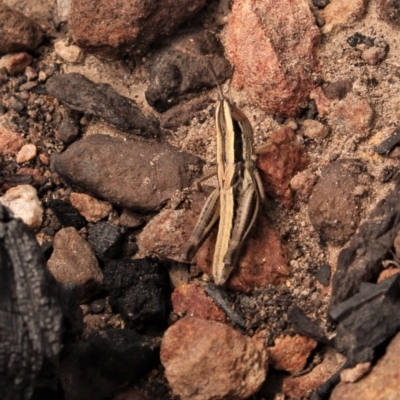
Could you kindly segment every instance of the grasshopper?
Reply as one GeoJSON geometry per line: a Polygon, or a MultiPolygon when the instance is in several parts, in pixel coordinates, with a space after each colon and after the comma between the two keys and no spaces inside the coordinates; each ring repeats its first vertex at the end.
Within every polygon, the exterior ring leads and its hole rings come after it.
{"type": "MultiPolygon", "coordinates": [[[[253,130],[249,121],[242,111],[223,96],[220,90],[220,99],[217,105],[215,115],[217,142],[217,172],[218,186],[208,198],[201,212],[196,225],[190,237],[186,253],[186,259],[191,260],[214,226],[219,221],[218,232],[214,254],[212,272],[214,280],[217,285],[224,285],[228,279],[238,260],[241,248],[256,219],[260,204],[266,200],[261,180],[255,164],[255,157],[252,144],[253,138],[253,130]]],[[[197,184],[200,189],[200,182],[210,178],[212,174],[201,179],[197,184]]]]}

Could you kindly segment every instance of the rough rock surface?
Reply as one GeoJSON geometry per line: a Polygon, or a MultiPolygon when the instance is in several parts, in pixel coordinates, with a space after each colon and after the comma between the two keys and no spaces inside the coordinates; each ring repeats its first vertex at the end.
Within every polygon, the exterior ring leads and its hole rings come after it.
{"type": "Polygon", "coordinates": [[[79,73],[71,73],[51,77],[46,83],[46,88],[49,94],[63,102],[73,109],[100,117],[120,129],[129,133],[134,133],[139,135],[152,137],[159,135],[159,123],[156,118],[149,116],[145,116],[134,101],[126,97],[119,95],[109,84],[97,84],[91,81],[79,73]]]}
{"type": "Polygon", "coordinates": [[[357,228],[359,220],[358,197],[355,188],[363,182],[362,174],[363,170],[362,164],[356,160],[341,160],[330,164],[323,168],[320,179],[315,186],[308,203],[310,220],[322,239],[333,244],[340,245],[347,241],[357,228]]]}
{"type": "Polygon", "coordinates": [[[31,64],[33,59],[28,53],[22,52],[18,52],[20,53],[15,53],[7,54],[0,58],[0,69],[5,68],[10,75],[15,75],[25,70],[25,68],[31,64]]]}
{"type": "Polygon", "coordinates": [[[399,356],[400,352],[400,334],[397,334],[388,346],[385,354],[372,369],[371,372],[356,383],[341,383],[335,388],[331,396],[331,400],[356,400],[361,398],[367,400],[397,400],[400,396],[400,360],[399,356]]]}
{"type": "Polygon", "coordinates": [[[259,168],[261,176],[263,180],[265,189],[268,194],[282,202],[288,209],[293,203],[293,194],[290,188],[290,181],[296,173],[304,169],[307,165],[307,158],[303,155],[304,151],[302,145],[297,142],[296,136],[291,128],[284,127],[272,133],[268,142],[257,157],[257,167],[259,168]]]}
{"type": "Polygon", "coordinates": [[[5,127],[0,125],[0,152],[5,155],[10,154],[17,154],[20,148],[24,145],[25,141],[21,136],[21,135],[14,131],[5,127]]]}
{"type": "Polygon", "coordinates": [[[104,135],[93,135],[72,144],[64,153],[55,158],[55,170],[61,175],[83,188],[115,205],[142,210],[155,210],[163,206],[172,196],[176,190],[188,187],[199,174],[201,170],[202,162],[196,157],[186,153],[178,151],[168,144],[125,141],[104,135]]]}
{"type": "Polygon", "coordinates": [[[128,1],[104,0],[93,2],[89,0],[72,0],[69,23],[73,32],[73,40],[86,51],[105,58],[114,58],[125,51],[143,50],[156,40],[170,35],[183,23],[195,15],[205,4],[205,0],[185,1],[177,3],[173,0],[165,0],[154,2],[144,2],[140,0],[128,1]]]}
{"type": "Polygon", "coordinates": [[[39,24],[35,22],[18,11],[7,6],[6,4],[0,3],[0,36],[2,39],[0,43],[0,53],[10,53],[15,52],[35,50],[41,42],[43,38],[43,32],[39,24]]]}
{"type": "Polygon", "coordinates": [[[76,283],[81,289],[81,296],[86,297],[93,293],[102,283],[103,279],[103,275],[93,250],[87,242],[79,234],[74,227],[60,229],[55,236],[53,245],[54,249],[53,253],[47,264],[49,269],[58,282],[63,283],[76,283]]]}
{"type": "Polygon", "coordinates": [[[80,213],[88,222],[97,222],[106,217],[110,213],[112,209],[112,205],[110,203],[98,200],[88,195],[81,193],[71,193],[70,198],[71,203],[80,213]]]}
{"type": "Polygon", "coordinates": [[[258,390],[265,378],[267,370],[267,357],[265,349],[260,351],[250,338],[242,335],[227,325],[194,317],[187,317],[180,320],[168,329],[164,336],[161,347],[161,361],[165,368],[165,373],[174,394],[179,396],[183,400],[199,400],[246,399],[258,390]]]}
{"type": "Polygon", "coordinates": [[[306,100],[314,86],[312,73],[317,70],[317,63],[316,51],[320,35],[319,30],[315,24],[315,19],[310,10],[308,1],[302,0],[294,2],[287,0],[277,2],[273,0],[240,0],[233,4],[228,30],[227,52],[231,61],[235,68],[233,84],[238,87],[244,87],[254,102],[269,113],[290,116],[297,114],[300,104],[306,100]]]}

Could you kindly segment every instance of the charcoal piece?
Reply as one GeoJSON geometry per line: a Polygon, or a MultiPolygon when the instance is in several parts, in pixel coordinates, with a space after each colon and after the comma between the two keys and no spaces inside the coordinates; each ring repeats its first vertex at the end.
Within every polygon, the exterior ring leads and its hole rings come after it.
{"type": "Polygon", "coordinates": [[[374,151],[380,155],[387,155],[396,147],[400,145],[400,128],[398,128],[392,135],[377,146],[375,147],[374,151]]]}
{"type": "Polygon", "coordinates": [[[205,31],[198,31],[183,34],[172,43],[159,51],[147,59],[146,64],[150,79],[150,84],[145,94],[147,102],[159,112],[163,112],[178,103],[181,98],[205,88],[211,88],[224,81],[231,75],[232,69],[229,63],[223,56],[223,46],[212,33],[205,31]]]}
{"type": "Polygon", "coordinates": [[[374,46],[374,42],[375,42],[374,38],[369,37],[362,34],[358,32],[356,32],[356,33],[349,37],[347,39],[348,44],[352,47],[355,47],[360,44],[364,44],[371,47],[374,46]]]}
{"type": "Polygon", "coordinates": [[[62,315],[56,291],[56,283],[46,268],[44,259],[33,232],[19,219],[13,219],[7,209],[0,205],[0,399],[5,400],[26,400],[31,396],[35,383],[42,368],[45,359],[52,359],[58,354],[61,347],[61,337],[62,315]]]}
{"type": "Polygon", "coordinates": [[[116,312],[120,313],[125,322],[132,327],[138,328],[144,326],[164,327],[166,323],[167,309],[167,298],[169,287],[167,271],[167,266],[162,264],[156,259],[145,258],[136,260],[126,259],[106,262],[103,272],[104,278],[103,284],[110,294],[110,304],[116,312]]]}
{"type": "Polygon", "coordinates": [[[123,241],[124,228],[114,225],[104,221],[101,221],[94,225],[89,228],[88,241],[93,248],[96,255],[101,259],[115,258],[119,256],[123,241]]]}
{"type": "Polygon", "coordinates": [[[400,328],[400,275],[396,274],[391,277],[377,284],[365,283],[361,285],[360,292],[330,310],[330,317],[339,322],[336,331],[336,335],[334,339],[334,346],[338,351],[357,363],[372,361],[374,354],[374,349],[397,332],[400,328]]]}
{"type": "Polygon", "coordinates": [[[348,298],[359,292],[360,286],[362,282],[375,282],[383,268],[382,262],[390,253],[393,246],[393,241],[400,229],[400,178],[398,178],[394,188],[384,199],[380,201],[370,215],[367,221],[361,225],[357,234],[353,236],[348,247],[342,250],[339,255],[336,273],[333,278],[333,283],[332,296],[330,308],[332,308],[348,298]]]}
{"type": "Polygon", "coordinates": [[[206,285],[205,291],[210,298],[224,311],[234,325],[243,330],[246,330],[246,322],[242,315],[235,311],[229,303],[225,298],[220,288],[213,284],[206,285]]]}
{"type": "Polygon", "coordinates": [[[69,400],[103,400],[110,399],[113,394],[124,387],[130,386],[159,362],[159,339],[147,338],[138,334],[134,331],[128,330],[109,329],[97,332],[90,337],[87,341],[67,346],[63,352],[60,367],[60,378],[65,394],[65,398],[69,400]]]}
{"type": "Polygon", "coordinates": [[[316,274],[316,277],[319,282],[324,286],[329,286],[330,281],[331,277],[331,270],[329,265],[327,264],[323,264],[318,270],[316,274]]]}
{"type": "Polygon", "coordinates": [[[78,210],[69,203],[62,200],[57,199],[48,201],[48,205],[51,209],[63,227],[73,227],[78,230],[86,225],[86,221],[81,215],[78,210]]]}
{"type": "Polygon", "coordinates": [[[288,312],[288,317],[296,332],[300,334],[311,338],[315,340],[320,343],[328,344],[332,344],[332,341],[326,337],[325,333],[321,327],[314,321],[312,321],[299,307],[295,306],[290,308],[288,312]]]}
{"type": "Polygon", "coordinates": [[[72,109],[100,117],[109,123],[126,132],[151,137],[158,136],[159,132],[159,123],[156,118],[144,115],[140,109],[134,101],[118,94],[109,84],[97,84],[91,81],[79,73],[71,73],[51,77],[46,84],[46,88],[49,94],[64,103],[72,109]]]}

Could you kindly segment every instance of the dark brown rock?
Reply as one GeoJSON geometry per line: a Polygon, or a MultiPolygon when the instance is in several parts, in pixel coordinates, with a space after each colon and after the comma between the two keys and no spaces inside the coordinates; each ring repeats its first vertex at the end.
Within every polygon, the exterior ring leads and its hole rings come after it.
{"type": "Polygon", "coordinates": [[[272,133],[268,142],[258,156],[257,162],[257,166],[260,170],[261,176],[265,184],[266,192],[283,203],[288,208],[292,206],[293,200],[293,194],[290,188],[290,184],[291,180],[296,173],[304,169],[307,165],[307,160],[303,153],[303,147],[297,141],[296,136],[290,127],[283,127],[272,133]]]}
{"type": "Polygon", "coordinates": [[[174,312],[181,316],[190,316],[213,320],[219,322],[226,323],[226,314],[215,304],[211,298],[207,296],[204,290],[199,285],[193,284],[183,284],[174,290],[171,297],[174,312]]]}
{"type": "Polygon", "coordinates": [[[354,191],[355,187],[363,181],[360,175],[363,171],[363,166],[358,160],[341,160],[330,164],[323,168],[320,179],[315,186],[312,194],[309,199],[309,214],[311,222],[323,240],[338,245],[344,244],[357,229],[359,218],[358,198],[354,191]]]}
{"type": "Polygon", "coordinates": [[[205,0],[186,1],[176,2],[172,0],[165,0],[154,2],[145,2],[138,0],[130,1],[104,0],[93,2],[89,0],[72,0],[69,23],[73,33],[73,39],[80,47],[86,51],[105,58],[114,58],[121,54],[135,50],[143,51],[152,43],[157,40],[168,36],[175,31],[180,25],[194,16],[205,4],[205,0]]]}
{"type": "Polygon", "coordinates": [[[159,122],[155,117],[145,116],[134,101],[118,94],[109,84],[97,84],[91,81],[79,73],[71,73],[51,77],[46,84],[46,88],[50,95],[56,98],[67,105],[72,109],[100,117],[120,129],[129,133],[133,133],[144,136],[157,136],[159,133],[159,122]]]}
{"type": "Polygon", "coordinates": [[[165,374],[174,394],[179,395],[182,400],[241,399],[246,399],[257,391],[265,379],[267,368],[267,355],[265,349],[261,349],[248,337],[242,335],[227,325],[220,323],[192,317],[185,317],[170,327],[164,335],[161,347],[161,361],[165,369],[165,374]]]}
{"type": "Polygon", "coordinates": [[[173,195],[176,190],[189,187],[200,174],[202,163],[200,159],[187,153],[180,152],[168,144],[153,143],[134,141],[126,141],[104,135],[93,135],[72,144],[64,153],[55,158],[54,163],[55,170],[61,175],[83,188],[115,205],[142,210],[153,210],[161,208],[173,195]]]}
{"type": "Polygon", "coordinates": [[[334,99],[342,100],[347,94],[347,93],[351,91],[353,84],[352,80],[346,79],[348,80],[341,80],[335,81],[329,84],[323,91],[326,97],[331,100],[336,100],[334,99]]]}
{"type": "Polygon", "coordinates": [[[254,102],[269,113],[288,116],[294,116],[298,111],[300,104],[306,100],[314,86],[312,75],[319,68],[316,53],[320,35],[308,2],[304,0],[295,2],[287,0],[277,2],[272,0],[243,0],[234,2],[228,28],[227,49],[230,60],[235,68],[233,83],[236,87],[244,87],[254,102]]]}
{"type": "Polygon", "coordinates": [[[360,399],[367,400],[374,400],[378,399],[387,400],[397,400],[400,396],[400,360],[399,356],[400,352],[400,334],[397,334],[387,348],[385,354],[372,369],[371,372],[356,383],[341,383],[333,390],[330,400],[356,400],[360,399]]]}
{"type": "Polygon", "coordinates": [[[81,288],[81,294],[83,298],[86,298],[98,290],[103,280],[103,275],[93,250],[87,241],[81,237],[75,228],[71,227],[60,230],[55,236],[53,245],[54,249],[52,255],[47,264],[49,269],[58,282],[63,283],[73,283],[77,285],[81,288]]]}
{"type": "Polygon", "coordinates": [[[225,81],[231,74],[231,67],[228,61],[224,58],[222,45],[212,33],[204,30],[182,34],[169,45],[152,55],[146,62],[146,67],[149,72],[150,84],[145,94],[147,102],[158,111],[163,112],[177,103],[180,97],[198,91],[202,88],[211,88],[225,81]]]}
{"type": "Polygon", "coordinates": [[[42,41],[43,37],[43,32],[40,26],[35,22],[21,13],[7,6],[6,4],[0,3],[0,37],[2,38],[0,42],[0,53],[9,53],[34,50],[37,48],[42,41]]]}

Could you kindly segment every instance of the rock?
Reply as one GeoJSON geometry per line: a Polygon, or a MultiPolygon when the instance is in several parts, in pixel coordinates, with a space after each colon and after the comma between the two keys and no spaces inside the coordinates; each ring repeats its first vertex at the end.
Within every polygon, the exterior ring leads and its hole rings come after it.
{"type": "Polygon", "coordinates": [[[174,312],[180,316],[199,317],[197,318],[208,319],[219,322],[226,323],[227,319],[225,314],[214,302],[211,298],[207,296],[205,292],[199,285],[193,284],[183,284],[176,288],[172,294],[171,298],[174,312]]]}
{"type": "Polygon", "coordinates": [[[371,131],[373,115],[373,110],[367,100],[353,96],[349,96],[344,99],[333,106],[329,115],[329,121],[331,126],[335,127],[334,133],[340,134],[359,139],[367,137],[371,131]]]}
{"type": "Polygon", "coordinates": [[[64,348],[62,360],[59,367],[59,374],[65,398],[69,400],[107,400],[116,392],[124,388],[131,386],[145,374],[157,366],[159,345],[158,340],[142,336],[132,330],[124,329],[112,329],[108,329],[99,331],[90,336],[88,340],[69,345],[64,348]]]}
{"type": "Polygon", "coordinates": [[[343,245],[351,236],[356,230],[360,219],[359,212],[359,201],[358,197],[354,192],[354,188],[365,180],[365,174],[363,177],[363,166],[358,160],[340,160],[329,164],[322,169],[321,176],[314,188],[308,204],[308,212],[312,224],[323,240],[336,245],[343,245]]]}
{"type": "Polygon", "coordinates": [[[71,2],[71,0],[57,0],[57,7],[55,19],[56,23],[59,24],[63,23],[68,21],[68,17],[70,12],[71,2]]]}
{"type": "Polygon", "coordinates": [[[27,175],[31,177],[32,179],[32,184],[35,185],[40,185],[40,184],[42,181],[43,177],[39,170],[38,169],[30,168],[20,168],[16,173],[16,175],[27,175]]]}
{"type": "Polygon", "coordinates": [[[326,116],[329,112],[330,106],[330,102],[329,100],[324,93],[324,92],[321,87],[316,87],[318,88],[313,89],[310,94],[310,99],[314,100],[319,116],[322,117],[326,116]]]}
{"type": "Polygon", "coordinates": [[[16,218],[21,218],[23,222],[33,229],[39,229],[42,223],[43,214],[43,210],[35,188],[29,185],[20,185],[12,188],[7,191],[4,196],[0,197],[0,203],[6,207],[10,208],[16,218]]]}
{"type": "Polygon", "coordinates": [[[302,201],[307,201],[311,194],[314,186],[317,181],[317,177],[314,173],[307,169],[299,172],[291,179],[290,184],[290,188],[295,192],[297,197],[302,201]]]}
{"type": "Polygon", "coordinates": [[[331,100],[335,100],[336,99],[340,100],[344,99],[349,92],[351,92],[353,84],[353,80],[349,79],[342,79],[330,83],[325,87],[323,92],[327,98],[327,99],[331,100]]]}
{"type": "Polygon", "coordinates": [[[21,136],[21,135],[5,127],[0,125],[0,153],[7,155],[16,155],[20,148],[25,144],[25,140],[21,136]]]}
{"type": "Polygon", "coordinates": [[[206,4],[205,0],[183,1],[178,3],[170,0],[164,0],[153,3],[143,2],[139,0],[131,1],[102,0],[97,2],[95,8],[91,1],[83,0],[74,0],[71,5],[69,24],[72,30],[74,42],[85,51],[104,58],[115,58],[126,53],[132,54],[146,50],[151,43],[171,35],[181,25],[193,17],[206,4]]]}
{"type": "Polygon", "coordinates": [[[369,400],[377,399],[394,400],[400,398],[400,389],[399,385],[400,377],[400,361],[398,356],[400,352],[400,334],[398,333],[393,339],[388,346],[385,354],[377,363],[369,374],[355,383],[340,383],[334,390],[331,396],[331,400],[339,400],[343,399],[350,400],[362,399],[369,400]]]}
{"type": "Polygon", "coordinates": [[[139,214],[133,211],[126,208],[124,208],[119,218],[119,224],[124,227],[129,228],[136,228],[144,224],[144,218],[139,214]]]}
{"type": "Polygon", "coordinates": [[[400,273],[400,268],[392,268],[390,269],[386,269],[381,272],[378,278],[377,283],[379,283],[386,279],[387,279],[396,274],[400,273]]]}
{"type": "Polygon", "coordinates": [[[224,58],[222,45],[212,33],[204,30],[182,34],[170,44],[155,53],[146,60],[146,68],[149,72],[150,84],[145,94],[147,102],[159,112],[165,111],[177,103],[181,97],[190,93],[197,92],[202,88],[211,88],[224,82],[231,74],[231,67],[228,61],[224,58]]]}
{"type": "Polygon", "coordinates": [[[371,362],[363,362],[365,363],[360,363],[355,366],[356,367],[344,369],[340,374],[341,381],[344,382],[349,383],[353,383],[357,381],[361,378],[371,370],[371,362]]]}
{"type": "Polygon", "coordinates": [[[377,7],[378,13],[380,18],[398,29],[400,26],[400,8],[398,2],[395,0],[379,0],[377,3],[377,7]]]}
{"type": "Polygon", "coordinates": [[[284,378],[281,391],[289,398],[304,398],[304,394],[314,390],[332,376],[340,367],[344,362],[344,357],[339,354],[334,350],[328,348],[323,356],[323,361],[314,368],[308,373],[298,377],[289,376],[284,378]]]}
{"type": "Polygon", "coordinates": [[[194,220],[193,215],[189,215],[185,210],[175,210],[167,209],[162,211],[149,222],[138,236],[137,241],[139,248],[139,256],[142,257],[146,256],[157,257],[161,259],[166,259],[166,258],[180,262],[185,262],[184,255],[188,238],[194,225],[194,220]]]}
{"type": "Polygon", "coordinates": [[[37,149],[35,145],[33,144],[25,144],[27,145],[22,146],[18,153],[16,157],[16,162],[19,164],[35,159],[37,155],[37,149]]]}
{"type": "Polygon", "coordinates": [[[289,209],[293,203],[293,193],[291,192],[290,185],[291,180],[295,174],[305,168],[308,162],[303,153],[303,147],[297,141],[296,136],[290,127],[283,127],[272,133],[268,142],[259,154],[257,160],[257,164],[267,193],[280,201],[289,209]]]}
{"type": "Polygon", "coordinates": [[[41,42],[43,38],[43,32],[40,26],[32,20],[21,13],[7,6],[6,4],[0,3],[0,37],[2,37],[0,45],[0,53],[9,53],[35,50],[41,42]]]}
{"type": "Polygon", "coordinates": [[[109,84],[97,84],[91,81],[79,73],[69,73],[71,74],[57,75],[49,78],[46,83],[46,88],[49,94],[64,103],[72,109],[102,118],[109,123],[126,132],[151,137],[159,135],[159,122],[155,117],[145,116],[134,101],[126,97],[119,95],[109,84]]]}
{"type": "Polygon", "coordinates": [[[396,256],[400,258],[400,231],[399,231],[396,236],[394,240],[394,245],[396,256]]]}
{"type": "MultiPolygon", "coordinates": [[[[30,65],[33,59],[29,54],[23,52],[21,53],[17,53],[7,54],[0,58],[0,69],[5,68],[10,75],[14,75],[24,71],[26,67],[30,65]]],[[[1,8],[1,2],[0,5],[1,8]]]]}
{"type": "Polygon", "coordinates": [[[386,54],[385,48],[374,46],[372,47],[364,50],[361,55],[361,58],[369,64],[371,65],[375,65],[379,63],[385,58],[386,54]]]}
{"type": "Polygon", "coordinates": [[[24,73],[27,78],[28,81],[32,81],[37,79],[38,75],[37,71],[33,68],[31,66],[27,66],[24,73]]]}
{"type": "Polygon", "coordinates": [[[368,0],[356,0],[352,1],[342,0],[330,0],[329,4],[320,12],[325,21],[325,25],[321,28],[324,34],[334,34],[343,28],[351,26],[353,23],[359,20],[365,15],[367,8],[368,0]]]}
{"type": "Polygon", "coordinates": [[[303,123],[300,132],[302,135],[307,137],[311,139],[322,139],[326,138],[329,134],[330,130],[329,126],[323,124],[318,121],[307,119],[303,121],[303,123]]]}
{"type": "MultiPolygon", "coordinates": [[[[255,227],[246,239],[241,251],[241,255],[226,285],[228,288],[246,293],[258,288],[271,284],[276,285],[286,280],[290,273],[284,248],[281,239],[268,220],[260,213],[256,221],[255,227]]],[[[216,228],[200,248],[197,254],[196,259],[197,264],[200,269],[211,277],[212,275],[212,264],[217,231],[216,228]]]]}
{"type": "Polygon", "coordinates": [[[78,46],[74,45],[69,45],[64,41],[60,40],[56,42],[55,41],[54,47],[55,51],[59,57],[60,57],[65,61],[69,63],[78,63],[82,60],[83,56],[83,54],[81,50],[78,46]]]}
{"type": "Polygon", "coordinates": [[[272,0],[243,0],[236,1],[233,5],[227,32],[227,51],[229,58],[235,69],[233,85],[245,89],[254,103],[269,113],[287,116],[295,116],[298,112],[301,103],[307,100],[311,91],[314,87],[313,74],[318,68],[317,50],[320,34],[313,15],[310,10],[308,1],[304,0],[294,2],[287,0],[277,2],[272,0]]]}
{"type": "Polygon", "coordinates": [[[76,229],[72,227],[62,229],[56,233],[53,244],[54,250],[47,264],[50,271],[58,282],[67,284],[74,283],[80,287],[80,294],[82,299],[86,299],[98,291],[102,285],[103,279],[103,275],[93,250],[87,241],[82,238],[76,229]]]}
{"type": "Polygon", "coordinates": [[[234,399],[246,399],[257,391],[263,382],[267,372],[267,355],[265,349],[258,349],[250,338],[244,336],[225,324],[193,317],[185,317],[169,328],[164,335],[161,347],[161,361],[165,369],[165,374],[174,394],[180,396],[181,400],[234,399]]]}
{"type": "Polygon", "coordinates": [[[14,96],[11,96],[8,100],[8,106],[18,113],[20,114],[25,108],[25,104],[19,100],[14,96]]]}
{"type": "Polygon", "coordinates": [[[65,116],[62,120],[57,130],[56,131],[56,137],[63,142],[67,144],[68,144],[76,140],[78,136],[79,132],[79,123],[75,119],[68,116],[65,116]]]}
{"type": "Polygon", "coordinates": [[[374,151],[378,154],[384,156],[386,156],[390,154],[396,147],[400,146],[400,128],[397,128],[387,139],[383,140],[380,144],[375,147],[374,151]]]}
{"type": "Polygon", "coordinates": [[[316,274],[316,277],[319,282],[320,283],[324,286],[328,287],[330,285],[331,275],[331,270],[329,265],[327,264],[323,264],[318,270],[316,274]]]}
{"type": "Polygon", "coordinates": [[[175,192],[191,185],[201,172],[202,161],[198,158],[187,153],[179,151],[167,144],[123,140],[104,135],[92,135],[72,144],[64,153],[54,159],[54,168],[59,174],[97,196],[104,199],[117,206],[149,211],[160,209],[173,196],[175,192]]]}
{"type": "Polygon", "coordinates": [[[88,241],[93,248],[96,255],[102,260],[110,258],[116,258],[120,255],[121,251],[124,231],[120,226],[114,225],[105,221],[101,221],[94,225],[89,228],[88,237],[88,241]]]}
{"type": "Polygon", "coordinates": [[[317,7],[319,8],[323,8],[327,6],[328,3],[329,5],[330,0],[312,0],[312,4],[317,7]]]}
{"type": "Polygon", "coordinates": [[[339,253],[335,276],[333,282],[331,305],[336,305],[359,292],[362,282],[376,282],[381,270],[383,269],[382,263],[393,248],[393,243],[400,230],[400,204],[398,200],[400,195],[400,180],[397,179],[394,189],[390,191],[386,197],[379,202],[366,221],[360,227],[358,232],[352,239],[348,247],[344,249],[339,253]]]}
{"type": "Polygon", "coordinates": [[[292,336],[286,336],[276,339],[274,346],[268,348],[269,361],[270,365],[276,369],[287,371],[293,374],[294,373],[302,371],[306,365],[308,358],[317,345],[316,341],[308,337],[297,335],[292,336]]]}
{"type": "Polygon", "coordinates": [[[56,216],[59,221],[64,227],[68,227],[72,226],[78,230],[85,226],[86,222],[84,218],[80,215],[78,210],[69,203],[65,201],[57,199],[48,201],[48,205],[53,212],[56,216]]]}
{"type": "Polygon", "coordinates": [[[85,219],[89,222],[93,222],[95,223],[108,216],[108,215],[112,210],[112,205],[107,202],[98,200],[88,195],[81,193],[74,193],[76,192],[70,194],[70,201],[73,207],[75,207],[85,219]]]}
{"type": "Polygon", "coordinates": [[[167,314],[167,296],[169,288],[167,270],[167,266],[154,259],[145,258],[143,259],[123,259],[107,261],[104,267],[104,284],[106,289],[110,295],[109,301],[115,312],[120,313],[125,322],[129,327],[136,328],[140,328],[144,325],[152,329],[165,327],[167,314]]]}

